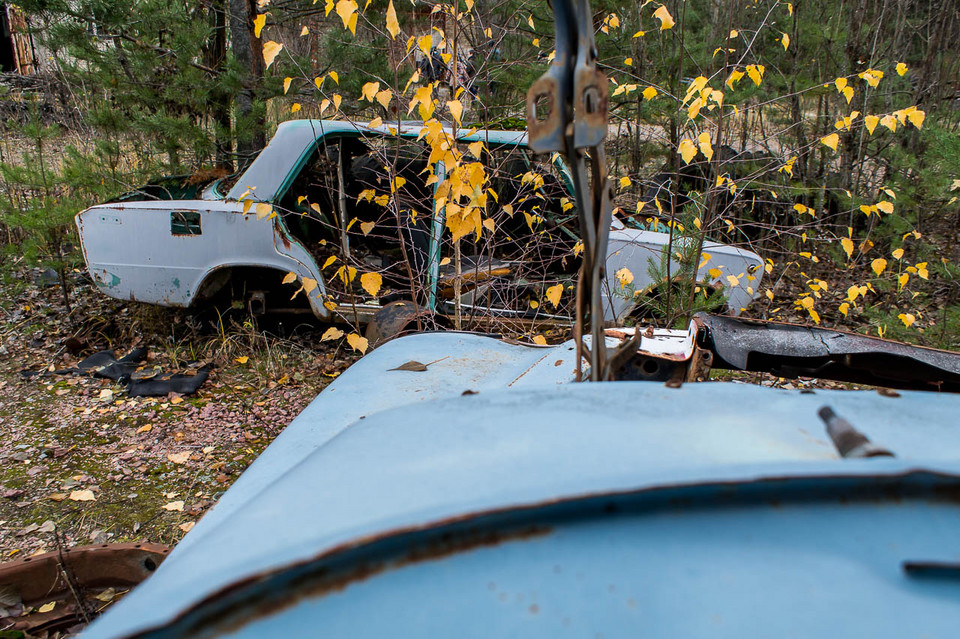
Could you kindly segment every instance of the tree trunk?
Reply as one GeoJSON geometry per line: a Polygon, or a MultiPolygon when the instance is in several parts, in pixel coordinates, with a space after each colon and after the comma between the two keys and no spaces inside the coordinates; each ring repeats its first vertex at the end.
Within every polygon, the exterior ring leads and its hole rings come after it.
{"type": "MultiPolygon", "coordinates": [[[[218,84],[211,96],[210,110],[215,129],[215,140],[216,150],[215,163],[217,167],[233,172],[233,146],[231,134],[231,117],[229,96],[220,84],[218,79],[218,84]]],[[[216,70],[219,75],[223,73],[226,61],[227,45],[227,29],[226,24],[227,0],[213,0],[210,6],[210,21],[213,30],[207,52],[207,66],[216,70]]]]}
{"type": "Polygon", "coordinates": [[[253,20],[256,14],[256,0],[229,0],[230,14],[230,26],[233,55],[239,67],[243,70],[241,76],[242,88],[235,98],[237,145],[237,151],[240,168],[248,163],[265,145],[265,113],[262,107],[256,103],[264,72],[264,64],[262,52],[262,41],[254,35],[253,20]]]}

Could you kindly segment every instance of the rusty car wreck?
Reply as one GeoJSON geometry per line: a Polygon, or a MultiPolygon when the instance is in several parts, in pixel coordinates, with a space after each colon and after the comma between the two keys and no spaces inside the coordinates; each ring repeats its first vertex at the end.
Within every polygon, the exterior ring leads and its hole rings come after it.
{"type": "MultiPolygon", "coordinates": [[[[421,124],[383,125],[373,129],[346,121],[298,120],[282,123],[270,143],[239,178],[188,185],[175,181],[160,182],[77,214],[76,220],[89,273],[100,290],[115,298],[184,307],[212,300],[243,302],[253,314],[296,309],[290,299],[297,286],[279,286],[287,272],[318,282],[317,293],[308,297],[309,311],[321,319],[365,323],[391,301],[412,300],[440,316],[450,316],[456,302],[449,234],[445,236],[442,210],[432,211],[437,181],[429,178],[421,124]],[[384,286],[375,297],[334,275],[340,266],[382,274],[384,286]],[[378,204],[376,194],[390,192],[385,166],[404,181],[395,214],[378,204]]],[[[558,153],[533,153],[524,131],[460,130],[455,138],[465,156],[485,163],[497,199],[490,216],[503,239],[481,241],[464,257],[460,306],[470,316],[571,321],[570,303],[549,310],[529,302],[544,299],[544,289],[559,283],[571,288],[578,270],[580,233],[571,172],[558,153]]],[[[653,284],[649,264],[661,262],[671,237],[660,224],[612,217],[606,268],[611,273],[626,267],[635,277],[628,292],[608,287],[603,292],[609,321],[622,321],[638,311],[638,296],[653,284]]],[[[698,268],[697,278],[707,290],[723,292],[728,310],[737,315],[758,293],[763,261],[751,251],[707,240],[703,248],[712,258],[698,268]]],[[[442,175],[445,169],[441,161],[432,175],[442,175]]],[[[677,257],[672,255],[672,269],[678,273],[677,257]]]]}

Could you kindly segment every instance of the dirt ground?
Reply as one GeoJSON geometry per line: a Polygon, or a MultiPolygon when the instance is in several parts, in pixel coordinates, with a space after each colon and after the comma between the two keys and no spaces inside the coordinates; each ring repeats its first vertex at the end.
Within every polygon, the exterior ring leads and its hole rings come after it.
{"type": "Polygon", "coordinates": [[[33,269],[18,282],[4,284],[0,293],[0,546],[0,562],[79,544],[137,541],[174,545],[272,440],[354,357],[320,341],[318,327],[308,327],[291,337],[269,337],[251,326],[237,325],[212,334],[189,326],[185,313],[114,302],[82,283],[74,290],[72,313],[65,309],[58,286],[33,283],[39,272],[33,269]],[[118,357],[137,345],[150,348],[146,368],[157,366],[165,372],[193,371],[206,362],[214,364],[209,378],[193,396],[131,398],[120,384],[87,376],[53,374],[98,351],[113,348],[118,357]],[[44,372],[27,378],[23,371],[44,372]]]}

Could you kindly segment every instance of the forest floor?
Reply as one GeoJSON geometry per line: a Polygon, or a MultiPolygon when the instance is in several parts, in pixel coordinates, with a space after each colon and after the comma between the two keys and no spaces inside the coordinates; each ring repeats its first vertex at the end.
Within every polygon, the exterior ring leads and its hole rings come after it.
{"type": "Polygon", "coordinates": [[[285,426],[356,357],[329,342],[319,343],[318,326],[307,325],[286,338],[259,332],[250,325],[232,325],[218,335],[192,328],[185,313],[137,304],[125,304],[103,296],[77,274],[69,313],[65,308],[59,286],[34,283],[39,270],[29,270],[20,281],[5,283],[0,295],[0,562],[66,546],[142,540],[174,545],[285,426]],[[191,372],[206,364],[213,364],[208,380],[191,396],[129,397],[123,385],[86,375],[56,374],[99,350],[113,349],[118,357],[140,345],[149,348],[146,365],[167,372],[191,372]],[[24,371],[42,374],[25,377],[24,371]]]}

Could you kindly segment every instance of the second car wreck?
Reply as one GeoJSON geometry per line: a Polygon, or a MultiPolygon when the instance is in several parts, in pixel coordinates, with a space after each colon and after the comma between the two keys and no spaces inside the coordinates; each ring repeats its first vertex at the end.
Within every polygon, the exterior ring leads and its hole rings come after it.
{"type": "MultiPolygon", "coordinates": [[[[77,223],[88,268],[98,287],[110,296],[172,306],[188,306],[214,299],[244,302],[254,314],[272,310],[292,310],[305,299],[317,318],[364,324],[386,305],[405,300],[439,317],[450,316],[458,305],[464,317],[495,321],[468,325],[493,329],[499,320],[571,322],[573,292],[582,246],[571,171],[558,153],[533,153],[524,132],[443,129],[465,161],[484,167],[488,215],[474,240],[464,243],[459,275],[454,250],[438,200],[446,168],[421,141],[426,127],[416,123],[370,128],[343,121],[299,120],[281,124],[271,142],[244,173],[233,181],[218,179],[183,190],[159,183],[77,214],[77,223]],[[548,306],[546,291],[559,285],[565,293],[548,306]],[[363,286],[360,275],[376,274],[377,288],[363,286]],[[293,286],[278,285],[289,272],[297,276],[293,286]],[[290,301],[303,282],[309,295],[290,301]]],[[[664,265],[671,235],[649,229],[645,220],[612,219],[606,265],[608,273],[631,273],[604,288],[605,318],[612,323],[641,315],[643,296],[658,284],[651,272],[664,265]]],[[[704,295],[717,295],[735,315],[756,296],[763,271],[761,258],[749,251],[707,240],[696,276],[704,295]]],[[[673,237],[672,272],[681,272],[681,241],[673,237]]]]}

